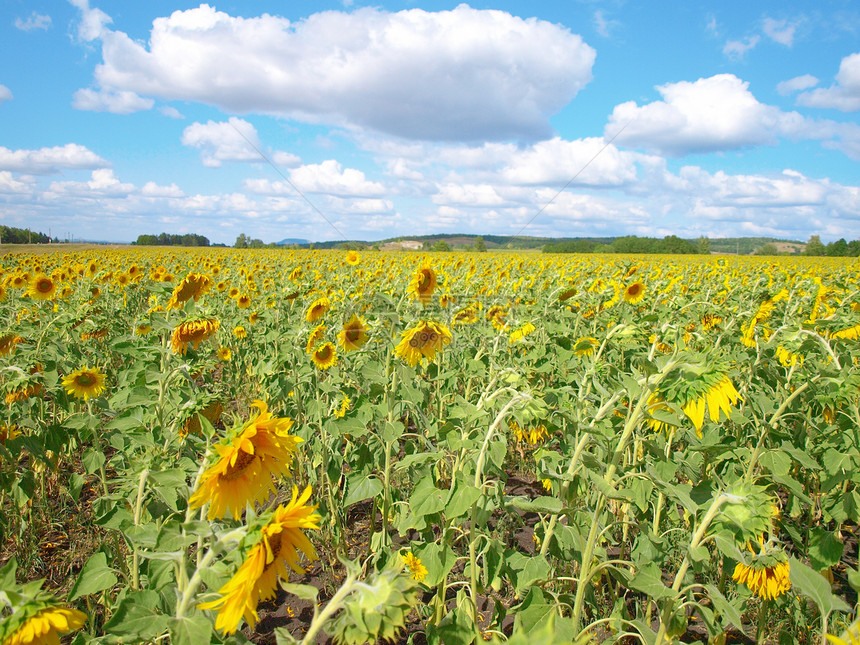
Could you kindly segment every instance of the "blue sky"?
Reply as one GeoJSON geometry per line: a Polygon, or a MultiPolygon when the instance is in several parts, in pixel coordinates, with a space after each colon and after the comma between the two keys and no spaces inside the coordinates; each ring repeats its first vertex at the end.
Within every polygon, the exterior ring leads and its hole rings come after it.
{"type": "Polygon", "coordinates": [[[233,2],[228,3],[4,0],[0,10],[0,224],[82,239],[130,242],[145,233],[197,233],[231,245],[240,233],[272,242],[285,238],[369,240],[444,232],[570,236],[768,236],[803,240],[818,234],[823,241],[860,239],[860,6],[854,0],[727,2],[541,1],[457,2],[233,2]]]}

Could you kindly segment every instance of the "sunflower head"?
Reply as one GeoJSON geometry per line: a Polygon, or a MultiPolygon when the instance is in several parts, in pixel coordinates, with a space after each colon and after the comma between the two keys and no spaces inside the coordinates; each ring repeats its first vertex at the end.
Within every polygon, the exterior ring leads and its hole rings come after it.
{"type": "Polygon", "coordinates": [[[636,281],[626,286],[624,290],[624,300],[630,304],[637,304],[643,300],[645,295],[645,285],[640,281],[636,281]]]}
{"type": "Polygon", "coordinates": [[[414,298],[419,300],[424,305],[429,303],[437,286],[437,277],[435,272],[429,264],[425,264],[418,269],[410,284],[409,292],[414,298]]]}
{"type": "Polygon", "coordinates": [[[345,259],[347,264],[351,266],[357,266],[360,262],[360,255],[357,251],[353,250],[348,250],[345,259]]]}
{"type": "Polygon", "coordinates": [[[353,315],[351,319],[345,324],[338,336],[339,345],[346,351],[354,351],[360,349],[368,339],[367,328],[364,320],[357,315],[353,315]]]}
{"type": "Polygon", "coordinates": [[[430,321],[421,321],[415,326],[404,331],[400,342],[395,349],[395,354],[399,356],[410,365],[414,367],[421,361],[425,360],[429,361],[433,360],[437,352],[452,341],[451,331],[443,324],[430,321]]]}
{"type": "Polygon", "coordinates": [[[185,321],[177,326],[174,330],[171,341],[173,352],[184,356],[190,344],[196,350],[201,343],[214,335],[220,325],[218,319],[202,318],[198,318],[185,321]]]}
{"type": "Polygon", "coordinates": [[[329,310],[331,303],[328,297],[322,296],[313,302],[306,312],[306,322],[314,322],[319,319],[329,310]]]}
{"type": "Polygon", "coordinates": [[[105,389],[105,375],[97,368],[84,367],[69,374],[62,379],[62,383],[68,394],[72,395],[76,398],[86,400],[99,396],[105,389]]]}
{"type": "Polygon", "coordinates": [[[311,356],[313,362],[319,369],[324,370],[328,369],[336,364],[338,359],[336,354],[335,347],[332,343],[326,342],[315,349],[311,356]]]}
{"type": "Polygon", "coordinates": [[[37,273],[31,280],[27,295],[34,300],[51,300],[56,296],[58,287],[56,281],[51,277],[43,273],[37,273]]]}

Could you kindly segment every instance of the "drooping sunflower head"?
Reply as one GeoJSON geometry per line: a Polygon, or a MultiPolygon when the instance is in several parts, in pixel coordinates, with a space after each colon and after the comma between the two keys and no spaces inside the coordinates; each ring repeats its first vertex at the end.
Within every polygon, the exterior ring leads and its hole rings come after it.
{"type": "Polygon", "coordinates": [[[511,333],[509,337],[509,344],[513,345],[518,342],[522,342],[527,336],[534,332],[536,328],[532,323],[528,322],[511,333]]]}
{"type": "Polygon", "coordinates": [[[429,303],[437,286],[437,278],[436,273],[429,264],[422,265],[413,277],[409,289],[409,293],[415,298],[425,305],[429,303]]]}
{"type": "Polygon", "coordinates": [[[752,555],[744,562],[739,562],[735,567],[732,578],[739,584],[745,584],[754,595],[766,600],[773,600],[788,592],[791,588],[790,575],[790,565],[785,552],[772,541],[764,542],[763,538],[759,538],[758,543],[751,542],[748,549],[752,555]]]}
{"type": "Polygon", "coordinates": [[[210,289],[212,285],[212,281],[209,276],[197,273],[190,273],[175,287],[167,305],[167,310],[177,309],[181,309],[186,302],[192,298],[196,301],[210,289]]]}
{"type": "Polygon", "coordinates": [[[628,285],[624,290],[624,300],[630,304],[637,304],[643,300],[645,295],[645,285],[639,280],[628,285]]]}
{"type": "Polygon", "coordinates": [[[306,312],[306,322],[314,322],[322,317],[331,307],[331,303],[328,297],[322,296],[313,302],[306,312]]]}
{"type": "Polygon", "coordinates": [[[415,326],[404,331],[400,342],[395,349],[395,354],[399,356],[411,366],[415,366],[420,361],[425,360],[430,361],[434,359],[436,352],[441,350],[452,341],[452,336],[450,331],[445,325],[431,321],[421,321],[415,326]]]}
{"type": "Polygon", "coordinates": [[[105,375],[97,368],[84,367],[69,374],[62,379],[62,383],[68,394],[80,399],[86,400],[99,396],[105,389],[105,375]]]}
{"type": "Polygon", "coordinates": [[[326,342],[315,349],[311,357],[315,365],[320,369],[324,370],[328,369],[336,364],[338,359],[336,354],[335,347],[332,343],[326,342]]]}
{"type": "Polygon", "coordinates": [[[19,619],[16,612],[10,619],[18,624],[9,625],[12,629],[11,633],[0,634],[4,636],[3,645],[30,645],[60,643],[60,636],[79,629],[85,625],[87,618],[86,614],[77,610],[52,603],[34,612],[22,609],[23,619],[19,619]]]}
{"type": "Polygon", "coordinates": [[[345,324],[338,336],[339,345],[346,351],[354,351],[360,349],[366,342],[368,338],[368,330],[364,320],[357,315],[353,315],[349,321],[345,324]]]}
{"type": "Polygon", "coordinates": [[[16,345],[24,340],[23,338],[12,332],[8,332],[0,335],[0,356],[11,354],[14,350],[16,345]]]}
{"type": "Polygon", "coordinates": [[[327,327],[323,324],[319,324],[310,334],[306,344],[306,354],[311,354],[314,348],[319,341],[323,339],[327,327]]]}
{"type": "Polygon", "coordinates": [[[582,357],[589,357],[593,355],[595,350],[599,345],[599,341],[593,337],[584,337],[577,340],[573,347],[573,350],[576,355],[582,357]]]}
{"type": "Polygon", "coordinates": [[[214,335],[218,328],[220,323],[217,319],[205,318],[187,320],[177,326],[174,330],[171,341],[173,352],[184,356],[190,344],[195,351],[201,343],[214,335]]]}
{"type": "Polygon", "coordinates": [[[34,300],[52,300],[56,295],[58,286],[56,281],[51,277],[43,273],[38,273],[31,279],[27,295],[34,300]]]}

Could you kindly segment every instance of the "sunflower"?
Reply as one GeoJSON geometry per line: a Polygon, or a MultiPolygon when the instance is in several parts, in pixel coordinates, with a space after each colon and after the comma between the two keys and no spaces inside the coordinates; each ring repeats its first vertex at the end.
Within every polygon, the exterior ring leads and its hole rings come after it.
{"type": "Polygon", "coordinates": [[[13,633],[4,639],[2,645],[21,645],[60,644],[59,636],[81,628],[86,622],[86,614],[78,610],[62,606],[55,605],[44,608],[22,622],[13,633]]]}
{"type": "Polygon", "coordinates": [[[29,385],[8,391],[5,396],[5,403],[8,405],[18,402],[25,401],[30,398],[37,396],[43,392],[44,388],[43,384],[39,383],[33,383],[29,385]]]}
{"type": "Polygon", "coordinates": [[[470,305],[456,313],[453,318],[453,324],[457,325],[474,324],[478,319],[477,313],[474,307],[470,305]]]}
{"type": "Polygon", "coordinates": [[[306,354],[310,355],[313,351],[316,344],[322,339],[327,328],[324,324],[316,326],[309,336],[306,345],[306,354]]]}
{"type": "Polygon", "coordinates": [[[195,319],[186,321],[177,326],[174,330],[171,341],[173,352],[184,356],[189,345],[193,345],[193,349],[196,350],[201,342],[211,337],[217,330],[220,322],[216,319],[195,319]]]}
{"type": "Polygon", "coordinates": [[[279,579],[289,580],[287,565],[296,573],[304,573],[298,564],[300,551],[311,561],[317,559],[316,550],[301,529],[319,530],[320,515],[315,513],[316,507],[306,504],[312,492],[309,485],[299,497],[298,490],[294,485],[291,502],[286,506],[279,506],[268,523],[262,528],[260,541],[252,547],[236,574],[218,592],[222,596],[214,601],[197,605],[202,610],[217,609],[216,628],[229,635],[236,631],[243,617],[252,630],[258,618],[256,608],[260,600],[269,600],[275,597],[279,579]]]}
{"type": "Polygon", "coordinates": [[[589,357],[593,355],[595,350],[599,345],[599,341],[593,337],[584,337],[577,340],[573,348],[575,355],[582,357],[589,357]]]}
{"type": "Polygon", "coordinates": [[[703,391],[684,402],[682,409],[687,416],[692,420],[698,434],[700,434],[704,419],[706,404],[709,412],[710,419],[715,422],[719,420],[721,409],[728,418],[731,410],[731,406],[736,404],[740,396],[726,374],[714,381],[703,391]]]}
{"type": "Polygon", "coordinates": [[[5,445],[6,441],[14,439],[21,435],[21,433],[17,428],[15,424],[10,425],[4,422],[0,427],[0,445],[5,445]]]}
{"type": "Polygon", "coordinates": [[[135,326],[134,330],[134,334],[138,336],[144,336],[152,331],[152,326],[146,322],[142,322],[135,326]]]}
{"type": "Polygon", "coordinates": [[[320,318],[329,310],[331,303],[329,299],[324,295],[313,302],[307,311],[306,316],[306,322],[314,322],[320,318]]]}
{"type": "Polygon", "coordinates": [[[56,296],[57,290],[57,282],[49,276],[42,273],[37,273],[31,280],[27,294],[32,300],[51,300],[56,296]]]}
{"type": "Polygon", "coordinates": [[[84,400],[100,395],[105,389],[105,375],[96,368],[84,367],[69,374],[63,378],[62,383],[68,394],[84,400]]]}
{"type": "Polygon", "coordinates": [[[732,578],[739,584],[745,584],[754,595],[766,600],[772,600],[784,594],[791,588],[790,575],[790,565],[783,553],[766,545],[762,545],[758,554],[754,550],[751,564],[739,563],[735,567],[732,578]]]}
{"type": "Polygon", "coordinates": [[[429,264],[424,264],[416,273],[413,277],[409,287],[408,291],[414,298],[419,300],[424,305],[428,304],[437,285],[437,277],[435,272],[429,264]]]}
{"type": "Polygon", "coordinates": [[[401,556],[405,566],[409,571],[412,579],[419,582],[423,581],[428,573],[427,568],[423,565],[421,560],[418,558],[410,551],[401,556]]]}
{"type": "Polygon", "coordinates": [[[209,502],[208,519],[223,518],[229,512],[237,521],[246,504],[265,500],[276,491],[272,478],[289,475],[292,457],[301,438],[287,434],[294,422],[288,418],[272,418],[265,402],[257,400],[251,405],[259,409],[259,414],[239,429],[229,443],[216,445],[215,449],[220,457],[203,475],[197,489],[188,501],[193,510],[209,502]]]}
{"type": "Polygon", "coordinates": [[[513,344],[524,340],[526,336],[530,334],[535,331],[535,326],[531,323],[527,323],[511,333],[509,337],[509,344],[513,344]]]}
{"type": "Polygon", "coordinates": [[[347,264],[351,266],[357,266],[360,262],[360,256],[358,252],[354,250],[348,250],[345,259],[347,264]]]}
{"type": "Polygon", "coordinates": [[[232,354],[231,349],[225,346],[218,347],[217,354],[219,359],[224,362],[229,362],[232,358],[232,354]]]}
{"type": "Polygon", "coordinates": [[[181,309],[187,301],[193,298],[195,302],[211,288],[212,284],[212,279],[205,275],[196,273],[189,273],[174,289],[172,295],[166,306],[167,310],[177,309],[181,309]]]}
{"type": "Polygon", "coordinates": [[[12,332],[0,335],[0,356],[11,354],[15,349],[16,345],[24,340],[23,338],[12,332]]]}
{"type": "Polygon", "coordinates": [[[508,313],[506,307],[499,305],[493,305],[487,312],[486,317],[497,331],[501,331],[506,326],[508,313]]]}
{"type": "Polygon", "coordinates": [[[233,333],[236,338],[242,339],[247,337],[247,332],[244,326],[239,325],[234,328],[233,333]]]}
{"type": "Polygon", "coordinates": [[[338,359],[336,354],[335,347],[332,343],[326,342],[315,349],[311,357],[315,365],[320,369],[324,370],[328,369],[336,364],[338,359]]]}
{"type": "Polygon", "coordinates": [[[625,301],[630,304],[637,304],[644,299],[645,291],[645,285],[639,280],[628,285],[624,290],[624,294],[623,296],[625,301]]]}
{"type": "Polygon", "coordinates": [[[421,321],[415,326],[404,331],[400,342],[395,349],[395,354],[399,356],[411,366],[414,366],[424,359],[433,360],[436,353],[451,342],[452,338],[451,332],[443,324],[430,321],[421,321]]]}
{"type": "Polygon", "coordinates": [[[367,328],[364,321],[357,315],[353,315],[351,319],[346,323],[341,331],[338,335],[338,342],[345,351],[352,351],[360,349],[368,339],[367,328]]]}

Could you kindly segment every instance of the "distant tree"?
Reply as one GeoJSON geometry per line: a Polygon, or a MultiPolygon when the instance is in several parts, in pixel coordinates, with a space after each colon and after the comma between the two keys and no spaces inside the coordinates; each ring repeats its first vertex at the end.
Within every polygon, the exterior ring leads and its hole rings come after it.
{"type": "Polygon", "coordinates": [[[710,239],[704,236],[700,236],[698,240],[698,253],[704,255],[709,255],[711,250],[710,245],[710,239]]]}
{"type": "Polygon", "coordinates": [[[450,246],[443,240],[439,240],[434,243],[431,249],[432,251],[441,252],[446,252],[451,250],[450,246]]]}
{"type": "Polygon", "coordinates": [[[474,243],[474,250],[477,252],[486,252],[487,248],[483,238],[479,236],[475,238],[474,243]]]}
{"type": "Polygon", "coordinates": [[[248,248],[249,240],[246,235],[243,233],[236,238],[236,240],[234,244],[234,248],[248,248]]]}
{"type": "Polygon", "coordinates": [[[255,238],[248,241],[247,246],[249,248],[256,248],[254,249],[264,248],[265,244],[261,239],[255,238]]]}
{"type": "Polygon", "coordinates": [[[854,240],[848,243],[848,256],[853,257],[860,257],[860,240],[854,240]]]}
{"type": "Polygon", "coordinates": [[[812,235],[807,242],[804,255],[811,256],[821,256],[825,254],[825,247],[818,235],[812,235]]]}
{"type": "Polygon", "coordinates": [[[833,257],[844,257],[848,255],[848,244],[844,238],[840,238],[840,239],[827,245],[825,251],[825,255],[833,257]]]}
{"type": "Polygon", "coordinates": [[[767,256],[774,256],[779,254],[777,247],[772,243],[766,243],[757,249],[756,255],[767,256]]]}
{"type": "Polygon", "coordinates": [[[694,254],[698,252],[698,246],[690,241],[682,239],[674,235],[669,235],[655,243],[655,252],[667,254],[694,254]]]}

